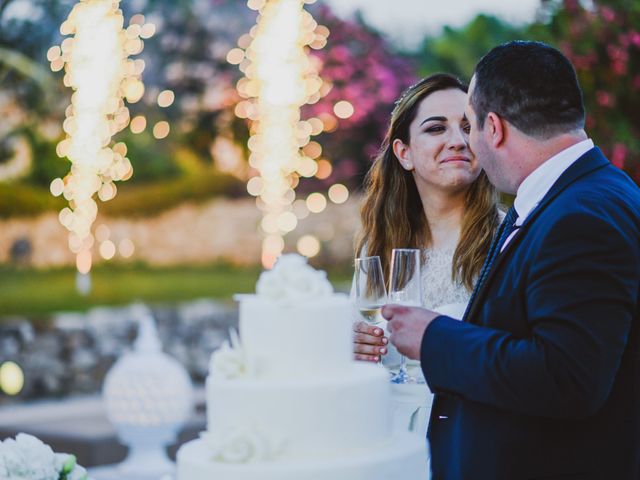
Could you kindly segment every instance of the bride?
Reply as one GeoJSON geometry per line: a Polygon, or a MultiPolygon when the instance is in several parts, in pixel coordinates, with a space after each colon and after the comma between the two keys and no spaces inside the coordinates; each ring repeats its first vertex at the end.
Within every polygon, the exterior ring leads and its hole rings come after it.
{"type": "MultiPolygon", "coordinates": [[[[423,306],[433,310],[445,310],[448,315],[461,318],[502,216],[497,207],[497,194],[478,164],[468,145],[469,123],[464,115],[467,87],[455,77],[447,74],[434,74],[408,88],[396,103],[382,147],[365,179],[365,198],[361,211],[362,227],[356,241],[356,256],[380,256],[385,279],[389,278],[391,252],[392,248],[418,248],[422,250],[423,306]]],[[[389,352],[388,340],[382,328],[358,322],[354,324],[354,353],[357,360],[377,362],[389,352]]]]}

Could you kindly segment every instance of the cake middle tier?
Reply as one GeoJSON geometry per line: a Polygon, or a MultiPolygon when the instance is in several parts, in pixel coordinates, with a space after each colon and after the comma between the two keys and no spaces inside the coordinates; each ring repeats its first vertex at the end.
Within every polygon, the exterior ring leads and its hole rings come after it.
{"type": "Polygon", "coordinates": [[[207,378],[207,407],[208,431],[220,439],[241,431],[267,438],[270,443],[282,445],[277,457],[287,459],[326,458],[369,449],[382,443],[391,435],[390,412],[390,390],[387,371],[380,365],[361,364],[352,362],[339,376],[316,378],[312,375],[288,380],[240,379],[231,380],[207,378]]]}
{"type": "Polygon", "coordinates": [[[348,367],[353,358],[351,308],[348,298],[345,294],[334,294],[330,296],[289,303],[285,303],[254,295],[242,295],[239,307],[240,316],[239,320],[240,338],[249,363],[255,367],[257,376],[268,378],[290,378],[311,375],[338,375],[348,367]]]}

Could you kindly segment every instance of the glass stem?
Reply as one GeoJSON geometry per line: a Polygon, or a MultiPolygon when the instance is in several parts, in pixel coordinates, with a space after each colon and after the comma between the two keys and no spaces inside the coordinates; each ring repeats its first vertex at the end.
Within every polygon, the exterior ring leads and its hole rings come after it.
{"type": "Polygon", "coordinates": [[[400,365],[399,374],[400,375],[404,377],[407,375],[406,366],[406,358],[403,354],[401,357],[401,361],[400,365]]]}

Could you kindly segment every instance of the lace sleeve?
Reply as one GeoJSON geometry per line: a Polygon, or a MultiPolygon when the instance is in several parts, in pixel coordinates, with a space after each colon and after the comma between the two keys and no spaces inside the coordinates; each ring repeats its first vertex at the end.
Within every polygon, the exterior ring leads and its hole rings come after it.
{"type": "Polygon", "coordinates": [[[462,304],[466,305],[470,299],[471,293],[462,283],[452,278],[452,265],[454,248],[449,248],[445,249],[427,249],[425,252],[425,262],[422,273],[423,289],[423,302],[425,307],[432,310],[436,310],[443,305],[458,304],[462,304]]]}

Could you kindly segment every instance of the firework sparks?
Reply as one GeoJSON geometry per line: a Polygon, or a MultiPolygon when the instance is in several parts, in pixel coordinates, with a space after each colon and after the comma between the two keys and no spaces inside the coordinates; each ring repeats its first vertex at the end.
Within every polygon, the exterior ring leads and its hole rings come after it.
{"type": "Polygon", "coordinates": [[[245,99],[236,106],[236,115],[252,120],[249,144],[250,153],[249,163],[259,174],[248,181],[248,192],[257,197],[257,205],[263,212],[261,227],[264,234],[262,260],[263,266],[270,267],[284,248],[284,236],[296,228],[299,219],[294,212],[295,190],[300,176],[313,176],[317,170],[316,160],[306,155],[301,149],[310,143],[311,135],[320,133],[309,121],[301,120],[300,109],[304,104],[318,102],[322,83],[318,73],[318,67],[308,55],[308,46],[319,45],[318,38],[323,36],[325,44],[327,33],[317,33],[318,25],[309,13],[303,9],[305,3],[312,3],[316,0],[248,0],[248,6],[260,12],[258,23],[250,33],[251,41],[241,37],[240,47],[229,52],[228,61],[238,65],[245,75],[237,85],[239,94],[245,99]]]}
{"type": "Polygon", "coordinates": [[[138,55],[143,49],[143,38],[148,38],[156,29],[150,24],[145,25],[142,15],[136,15],[128,27],[124,29],[124,19],[117,0],[83,0],[75,5],[66,21],[62,24],[60,30],[63,35],[71,35],[58,46],[51,47],[47,55],[53,71],[65,70],[64,85],[74,90],[63,127],[67,137],[57,145],[57,155],[70,159],[71,171],[64,179],[58,178],[52,181],[50,188],[53,195],[63,195],[70,204],[59,213],[59,220],[69,231],[69,247],[76,255],[76,265],[80,273],[88,273],[91,269],[94,238],[91,231],[98,209],[94,195],[104,202],[116,197],[117,190],[114,182],[129,179],[133,172],[124,143],[111,145],[113,136],[130,124],[130,114],[124,102],[135,103],[144,95],[144,86],[140,79],[145,61],[129,59],[129,55],[138,55]]]}

